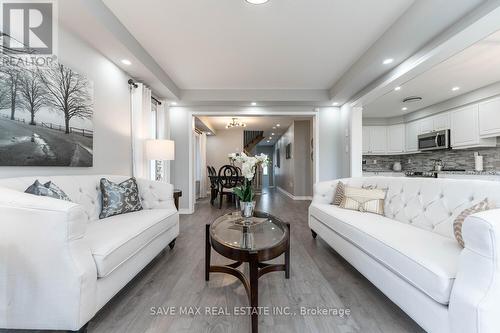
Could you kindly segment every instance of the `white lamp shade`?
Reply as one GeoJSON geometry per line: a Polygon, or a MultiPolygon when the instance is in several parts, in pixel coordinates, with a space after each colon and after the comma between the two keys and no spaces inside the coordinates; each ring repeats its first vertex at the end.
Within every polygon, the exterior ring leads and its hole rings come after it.
{"type": "Polygon", "coordinates": [[[175,145],[174,141],[170,140],[150,139],[151,140],[146,140],[145,145],[145,152],[147,160],[167,161],[175,159],[175,145]]]}

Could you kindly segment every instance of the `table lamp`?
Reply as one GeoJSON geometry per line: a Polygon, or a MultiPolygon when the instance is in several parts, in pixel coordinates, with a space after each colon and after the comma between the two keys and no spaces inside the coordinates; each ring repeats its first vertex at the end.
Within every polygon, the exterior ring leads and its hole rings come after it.
{"type": "Polygon", "coordinates": [[[175,159],[175,145],[174,141],[170,140],[158,139],[148,139],[145,143],[145,154],[147,159],[156,161],[155,166],[155,177],[156,181],[163,181],[164,177],[163,172],[163,162],[173,160],[175,159]]]}

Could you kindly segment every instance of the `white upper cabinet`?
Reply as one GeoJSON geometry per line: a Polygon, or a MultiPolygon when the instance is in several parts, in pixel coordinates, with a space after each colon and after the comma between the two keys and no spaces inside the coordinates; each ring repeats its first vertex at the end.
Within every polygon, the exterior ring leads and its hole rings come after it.
{"type": "Polygon", "coordinates": [[[392,125],[387,127],[387,153],[392,154],[397,153],[401,153],[405,151],[405,124],[399,124],[397,125],[392,125]]]}
{"type": "Polygon", "coordinates": [[[423,119],[422,119],[419,121],[420,125],[420,129],[419,134],[423,134],[432,132],[434,130],[433,126],[433,117],[428,117],[423,119]]]}
{"type": "Polygon", "coordinates": [[[448,129],[450,128],[450,112],[446,112],[437,115],[424,118],[420,120],[420,134],[430,133],[430,132],[448,129]]]}
{"type": "Polygon", "coordinates": [[[368,154],[385,154],[387,150],[387,130],[386,126],[363,126],[363,153],[368,154]]]}
{"type": "Polygon", "coordinates": [[[484,138],[500,136],[500,98],[494,99],[479,103],[479,111],[478,109],[479,117],[479,134],[481,138],[484,138]]]}
{"type": "Polygon", "coordinates": [[[451,144],[453,148],[465,148],[485,146],[496,146],[496,138],[481,139],[479,135],[479,115],[478,111],[479,109],[478,104],[474,104],[451,111],[450,115],[451,125],[451,144]]]}
{"type": "Polygon", "coordinates": [[[371,152],[377,154],[382,154],[386,153],[387,147],[387,131],[385,126],[372,126],[370,132],[370,142],[371,152]]]}
{"type": "Polygon", "coordinates": [[[405,126],[405,134],[406,138],[405,142],[406,146],[406,152],[417,152],[418,150],[418,136],[421,132],[420,131],[420,121],[412,121],[414,122],[406,123],[405,126]]]}
{"type": "Polygon", "coordinates": [[[450,114],[449,112],[445,112],[432,117],[433,121],[433,130],[436,131],[448,129],[450,129],[450,114]]]}
{"type": "Polygon", "coordinates": [[[363,154],[367,154],[370,153],[370,127],[368,126],[363,126],[362,129],[362,146],[363,144],[362,150],[363,154]]]}

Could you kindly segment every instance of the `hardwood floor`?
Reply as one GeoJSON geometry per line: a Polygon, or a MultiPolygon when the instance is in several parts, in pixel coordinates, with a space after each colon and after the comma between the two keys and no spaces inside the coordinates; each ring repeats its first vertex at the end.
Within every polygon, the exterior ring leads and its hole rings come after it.
{"type": "MultiPolygon", "coordinates": [[[[259,301],[261,306],[270,307],[285,306],[298,313],[294,316],[269,315],[259,317],[259,332],[385,332],[423,332],[423,330],[376,288],[318,237],[315,241],[307,225],[308,201],[294,201],[271,189],[260,197],[257,208],[275,215],[291,224],[291,278],[285,281],[284,272],[269,273],[259,280],[259,301]],[[350,309],[351,315],[347,317],[301,315],[298,307],[317,308],[315,307],[350,309]]],[[[152,333],[177,332],[250,332],[250,319],[246,316],[174,315],[151,315],[151,307],[176,307],[183,306],[210,307],[232,308],[248,306],[248,300],[241,284],[236,278],[222,274],[212,273],[208,284],[204,278],[204,240],[205,224],[227,211],[231,210],[231,203],[225,203],[222,210],[210,206],[208,199],[198,203],[195,215],[181,215],[180,226],[181,232],[174,249],[166,251],[93,318],[88,327],[88,332],[118,332],[147,332],[152,333]]],[[[229,262],[212,251],[212,261],[216,264],[229,262]]],[[[283,261],[282,256],[276,260],[283,261]]]]}

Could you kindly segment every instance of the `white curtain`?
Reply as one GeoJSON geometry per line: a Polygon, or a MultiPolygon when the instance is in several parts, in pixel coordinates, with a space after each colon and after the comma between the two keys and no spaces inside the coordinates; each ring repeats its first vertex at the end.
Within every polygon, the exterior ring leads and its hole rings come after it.
{"type": "Polygon", "coordinates": [[[150,161],[147,160],[144,151],[144,145],[146,139],[154,138],[154,128],[152,124],[154,120],[151,102],[151,90],[142,83],[137,83],[138,87],[136,88],[132,88],[131,95],[131,130],[132,152],[132,166],[133,176],[140,178],[153,179],[154,176],[151,172],[150,167],[150,161]]]}
{"type": "Polygon", "coordinates": [[[207,174],[206,169],[207,165],[206,160],[206,149],[207,137],[206,133],[203,132],[200,136],[200,142],[199,140],[200,150],[200,197],[204,199],[207,195],[207,174]]]}
{"type": "MultiPolygon", "coordinates": [[[[161,105],[157,105],[156,113],[157,129],[157,139],[170,139],[168,128],[167,117],[166,101],[162,99],[161,105]]],[[[163,175],[165,182],[170,183],[170,161],[163,161],[163,175]]]]}

